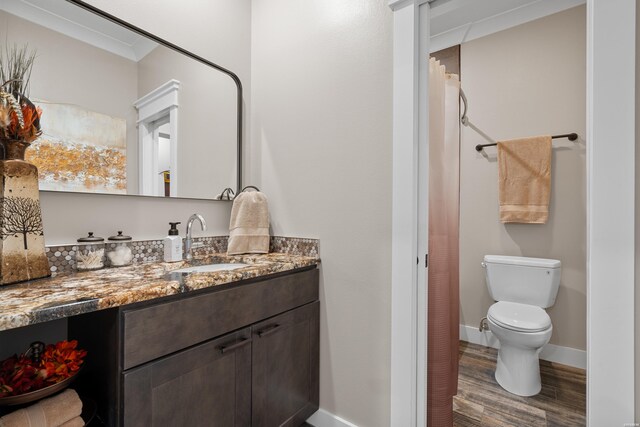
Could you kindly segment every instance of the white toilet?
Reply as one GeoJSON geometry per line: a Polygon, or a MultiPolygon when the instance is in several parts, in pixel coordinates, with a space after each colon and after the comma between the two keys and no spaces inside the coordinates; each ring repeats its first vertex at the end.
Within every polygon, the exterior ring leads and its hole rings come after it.
{"type": "Polygon", "coordinates": [[[496,302],[488,309],[487,322],[491,331],[500,342],[495,377],[497,381],[505,390],[520,396],[530,396],[538,394],[541,389],[541,382],[538,355],[544,345],[548,343],[552,334],[552,326],[550,318],[544,309],[554,305],[560,282],[561,264],[560,260],[494,255],[485,255],[482,265],[485,269],[486,280],[490,295],[496,302]]]}

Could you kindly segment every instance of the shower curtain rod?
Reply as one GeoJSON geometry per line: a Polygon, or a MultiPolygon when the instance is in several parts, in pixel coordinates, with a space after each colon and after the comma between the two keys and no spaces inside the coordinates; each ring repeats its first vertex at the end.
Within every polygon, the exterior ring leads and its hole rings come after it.
{"type": "MultiPolygon", "coordinates": [[[[578,134],[576,133],[570,133],[568,134],[554,135],[551,137],[552,139],[567,138],[571,141],[574,141],[578,139],[578,134]]],[[[475,146],[476,151],[482,151],[484,147],[492,146],[496,146],[498,144],[496,143],[492,143],[488,144],[479,144],[475,146]]]]}
{"type": "MultiPolygon", "coordinates": [[[[464,105],[463,113],[460,119],[461,123],[465,126],[471,125],[467,116],[468,102],[466,96],[464,92],[461,87],[460,92],[460,97],[464,105]]],[[[569,134],[554,135],[551,137],[552,139],[567,138],[571,141],[574,141],[578,139],[578,133],[567,133],[569,134]]],[[[481,152],[485,147],[494,146],[498,143],[490,143],[488,144],[479,144],[475,146],[476,151],[481,152]]],[[[473,129],[478,129],[472,126],[473,129]]],[[[487,138],[490,140],[492,138],[487,138]]]]}

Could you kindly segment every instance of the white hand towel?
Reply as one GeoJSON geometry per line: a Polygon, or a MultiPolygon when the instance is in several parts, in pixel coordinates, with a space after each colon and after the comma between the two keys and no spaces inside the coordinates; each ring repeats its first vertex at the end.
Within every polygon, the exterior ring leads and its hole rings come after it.
{"type": "Polygon", "coordinates": [[[235,255],[251,253],[263,254],[269,252],[269,219],[268,204],[266,196],[262,193],[258,191],[244,191],[237,195],[234,200],[231,213],[230,225],[229,229],[230,233],[227,252],[228,255],[235,255]]]}

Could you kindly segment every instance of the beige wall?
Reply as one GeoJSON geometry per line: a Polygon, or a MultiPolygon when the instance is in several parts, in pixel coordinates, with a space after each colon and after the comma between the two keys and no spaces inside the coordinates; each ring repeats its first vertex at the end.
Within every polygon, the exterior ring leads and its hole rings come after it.
{"type": "Polygon", "coordinates": [[[252,175],[268,196],[274,233],[319,237],[321,241],[321,312],[320,407],[358,425],[372,427],[389,425],[390,390],[391,207],[392,132],[392,13],[384,1],[306,0],[253,0],[252,82],[253,88],[253,159],[252,175]]]}
{"type": "MultiPolygon", "coordinates": [[[[227,0],[187,0],[180,2],[180,13],[176,13],[176,2],[153,2],[146,0],[89,0],[89,3],[208,59],[236,72],[245,86],[245,107],[250,105],[251,21],[251,0],[227,0]]],[[[210,226],[207,235],[228,234],[230,203],[186,200],[168,200],[143,197],[41,193],[46,243],[51,244],[71,242],[89,230],[95,230],[97,234],[106,235],[120,229],[126,230],[137,239],[165,237],[169,221],[185,221],[192,212],[201,212],[210,226]]]]}
{"type": "Polygon", "coordinates": [[[560,259],[563,266],[561,285],[555,305],[548,310],[555,329],[550,343],[582,350],[586,349],[586,193],[585,162],[586,26],[585,7],[581,6],[464,44],[461,49],[461,82],[469,102],[469,117],[472,123],[496,140],[544,134],[579,133],[579,141],[554,140],[550,218],[546,225],[500,224],[498,214],[496,149],[492,146],[481,153],[475,152],[474,145],[487,142],[470,128],[461,127],[461,234],[460,273],[461,324],[476,327],[493,302],[488,293],[480,263],[485,254],[518,255],[560,259]]]}

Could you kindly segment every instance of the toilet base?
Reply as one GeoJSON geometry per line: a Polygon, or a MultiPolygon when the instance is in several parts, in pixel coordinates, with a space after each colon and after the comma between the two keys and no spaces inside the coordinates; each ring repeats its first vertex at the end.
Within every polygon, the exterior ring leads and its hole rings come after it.
{"type": "Polygon", "coordinates": [[[541,383],[538,350],[517,348],[501,343],[501,347],[498,354],[495,378],[499,385],[507,391],[520,396],[532,396],[538,394],[541,389],[541,383]]]}

